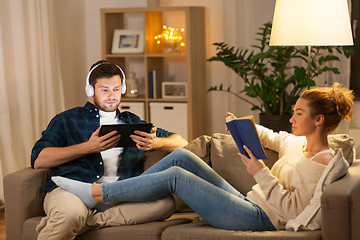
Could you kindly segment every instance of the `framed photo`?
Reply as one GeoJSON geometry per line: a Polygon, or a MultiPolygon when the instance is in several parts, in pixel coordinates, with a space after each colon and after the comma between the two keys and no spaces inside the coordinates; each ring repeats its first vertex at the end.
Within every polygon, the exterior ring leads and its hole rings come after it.
{"type": "Polygon", "coordinates": [[[144,34],[142,30],[119,29],[115,29],[114,32],[112,46],[112,54],[121,53],[143,53],[144,51],[144,34]]]}
{"type": "Polygon", "coordinates": [[[187,83],[183,82],[162,82],[162,97],[165,98],[186,98],[187,96],[187,83]]]}

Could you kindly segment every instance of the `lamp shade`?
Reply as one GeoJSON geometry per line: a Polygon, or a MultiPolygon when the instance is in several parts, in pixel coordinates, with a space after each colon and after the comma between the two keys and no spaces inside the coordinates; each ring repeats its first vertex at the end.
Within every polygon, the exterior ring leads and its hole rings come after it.
{"type": "Polygon", "coordinates": [[[274,15],[270,40],[270,46],[326,46],[349,45],[353,45],[348,5],[346,0],[276,0],[274,15]]]}

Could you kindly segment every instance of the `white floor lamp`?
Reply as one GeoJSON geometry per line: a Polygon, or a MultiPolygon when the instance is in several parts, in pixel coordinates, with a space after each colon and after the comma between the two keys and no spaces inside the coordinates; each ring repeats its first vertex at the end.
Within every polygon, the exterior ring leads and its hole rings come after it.
{"type": "Polygon", "coordinates": [[[350,22],[347,0],[276,0],[274,15],[269,46],[308,46],[308,90],[310,87],[310,78],[311,46],[332,46],[353,45],[353,41],[350,22]]]}

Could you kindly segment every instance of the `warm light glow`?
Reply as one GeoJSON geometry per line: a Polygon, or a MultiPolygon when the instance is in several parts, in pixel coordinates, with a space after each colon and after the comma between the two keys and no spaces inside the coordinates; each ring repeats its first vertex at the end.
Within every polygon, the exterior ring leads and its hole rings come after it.
{"type": "Polygon", "coordinates": [[[180,33],[177,28],[169,27],[163,24],[163,29],[162,33],[154,37],[155,40],[157,45],[163,44],[165,52],[181,52],[181,50],[185,45],[185,41],[184,43],[185,38],[181,35],[185,33],[185,29],[183,28],[180,29],[180,33]]]}
{"type": "Polygon", "coordinates": [[[276,0],[276,2],[270,41],[270,46],[326,46],[349,45],[353,45],[353,40],[351,30],[348,5],[346,0],[276,0]]]}

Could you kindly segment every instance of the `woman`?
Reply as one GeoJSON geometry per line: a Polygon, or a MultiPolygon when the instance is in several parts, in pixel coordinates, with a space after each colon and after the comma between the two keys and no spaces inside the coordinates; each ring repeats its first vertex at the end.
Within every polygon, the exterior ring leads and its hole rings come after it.
{"type": "MultiPolygon", "coordinates": [[[[279,159],[270,171],[261,160],[255,158],[251,151],[245,148],[251,158],[239,154],[249,173],[253,175],[257,183],[245,197],[228,183],[199,158],[195,155],[183,149],[176,150],[154,165],[140,176],[107,184],[88,184],[61,177],[53,177],[52,180],[59,186],[77,195],[91,209],[97,202],[130,201],[148,201],[174,193],[211,225],[217,228],[233,230],[247,230],[258,231],[282,229],[291,222],[296,222],[298,218],[313,218],[318,212],[320,202],[311,199],[319,197],[324,186],[330,184],[325,181],[327,175],[342,174],[348,167],[341,151],[335,156],[328,144],[327,135],[336,128],[343,119],[350,119],[353,102],[353,95],[351,91],[336,84],[330,88],[318,88],[305,91],[295,105],[294,114],[290,120],[292,124],[293,134],[284,132],[276,133],[257,124],[257,128],[261,141],[266,147],[279,152],[279,159]],[[319,181],[327,183],[319,188],[319,181]]],[[[316,229],[319,224],[311,223],[310,229],[316,229]]],[[[306,228],[309,221],[303,222],[298,223],[306,228]]]]}

